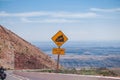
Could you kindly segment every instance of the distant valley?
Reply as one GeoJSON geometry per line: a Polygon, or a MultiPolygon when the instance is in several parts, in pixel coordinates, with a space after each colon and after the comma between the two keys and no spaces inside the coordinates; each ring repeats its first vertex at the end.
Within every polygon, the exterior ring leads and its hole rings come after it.
{"type": "MultiPolygon", "coordinates": [[[[112,68],[120,68],[120,42],[118,41],[112,42],[114,41],[109,41],[111,42],[69,42],[61,47],[66,49],[66,51],[65,55],[61,55],[60,60],[61,65],[62,65],[66,68],[75,68],[92,67],[99,68],[103,67],[112,68]]],[[[52,52],[51,52],[53,47],[56,47],[54,43],[50,42],[33,42],[34,46],[35,45],[42,50],[47,54],[51,56],[52,58],[56,60],[57,58],[57,56],[52,54],[52,52]]]]}

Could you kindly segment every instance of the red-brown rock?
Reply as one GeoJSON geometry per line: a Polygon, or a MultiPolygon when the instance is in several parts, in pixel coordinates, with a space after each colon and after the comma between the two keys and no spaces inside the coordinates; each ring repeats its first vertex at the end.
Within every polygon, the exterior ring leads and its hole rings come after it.
{"type": "Polygon", "coordinates": [[[36,47],[23,39],[16,35],[16,34],[5,28],[0,25],[0,65],[5,66],[3,67],[14,69],[14,68],[17,69],[37,69],[50,68],[55,69],[56,65],[55,61],[53,60],[47,55],[42,52],[36,47]]]}

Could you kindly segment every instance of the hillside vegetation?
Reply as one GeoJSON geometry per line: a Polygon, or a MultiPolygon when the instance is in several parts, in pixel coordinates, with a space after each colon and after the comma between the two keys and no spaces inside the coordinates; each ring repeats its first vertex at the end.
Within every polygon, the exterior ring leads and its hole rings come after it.
{"type": "Polygon", "coordinates": [[[43,72],[56,73],[68,74],[72,74],[85,75],[90,75],[103,76],[107,76],[120,77],[120,69],[118,68],[114,69],[116,68],[112,69],[102,68],[83,68],[79,70],[78,70],[74,68],[70,69],[62,69],[57,72],[55,71],[57,70],[45,69],[40,70],[42,69],[38,70],[28,70],[28,72],[43,72]]]}

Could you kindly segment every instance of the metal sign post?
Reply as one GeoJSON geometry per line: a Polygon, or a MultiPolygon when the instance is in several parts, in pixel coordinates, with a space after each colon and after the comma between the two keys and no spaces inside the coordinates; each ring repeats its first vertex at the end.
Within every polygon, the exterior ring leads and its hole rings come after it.
{"type": "MultiPolygon", "coordinates": [[[[60,54],[58,53],[57,63],[57,67],[56,71],[59,72],[59,62],[60,54]]],[[[59,46],[58,48],[60,48],[59,46]]]]}
{"type": "Polygon", "coordinates": [[[54,42],[58,47],[59,48],[53,48],[52,53],[54,54],[58,54],[57,62],[57,66],[56,71],[59,72],[59,65],[60,55],[64,55],[65,51],[65,49],[61,48],[60,48],[68,39],[64,34],[62,31],[58,31],[52,38],[52,39],[54,42]]]}

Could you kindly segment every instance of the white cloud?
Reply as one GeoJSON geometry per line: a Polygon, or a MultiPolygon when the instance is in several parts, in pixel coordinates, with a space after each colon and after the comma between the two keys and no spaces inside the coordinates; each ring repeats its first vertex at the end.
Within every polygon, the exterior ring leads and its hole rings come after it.
{"type": "Polygon", "coordinates": [[[53,15],[53,17],[57,17],[66,18],[92,18],[97,16],[97,14],[95,13],[89,12],[87,13],[59,13],[55,15],[53,15]]]}
{"type": "Polygon", "coordinates": [[[64,12],[46,12],[42,11],[34,12],[30,12],[16,13],[9,13],[2,11],[1,13],[0,11],[0,16],[3,17],[32,17],[39,16],[37,17],[46,16],[51,17],[64,18],[92,18],[97,16],[97,14],[92,12],[82,13],[78,13],[64,12]]]}
{"type": "Polygon", "coordinates": [[[120,12],[120,8],[113,8],[109,9],[101,8],[92,8],[89,10],[99,12],[120,12]]]}
{"type": "Polygon", "coordinates": [[[5,18],[3,17],[10,18],[8,17],[14,18],[15,17],[23,22],[30,23],[71,23],[80,22],[80,19],[87,18],[94,18],[98,16],[96,13],[89,12],[85,13],[80,13],[66,12],[61,12],[63,11],[59,12],[49,12],[45,11],[47,12],[43,11],[30,12],[16,13],[10,13],[3,11],[0,12],[0,17],[5,18]]]}
{"type": "Polygon", "coordinates": [[[74,23],[72,22],[76,23],[74,22],[81,22],[78,20],[74,20],[62,19],[46,19],[36,20],[32,20],[25,18],[21,18],[22,21],[28,23],[74,23]]]}
{"type": "Polygon", "coordinates": [[[28,17],[41,16],[45,16],[51,14],[47,12],[29,12],[17,13],[8,13],[4,11],[2,11],[1,13],[0,11],[0,16],[3,17],[28,17]]]}
{"type": "Polygon", "coordinates": [[[0,13],[0,17],[6,17],[10,15],[11,14],[6,13],[5,11],[1,11],[0,13]]]}

